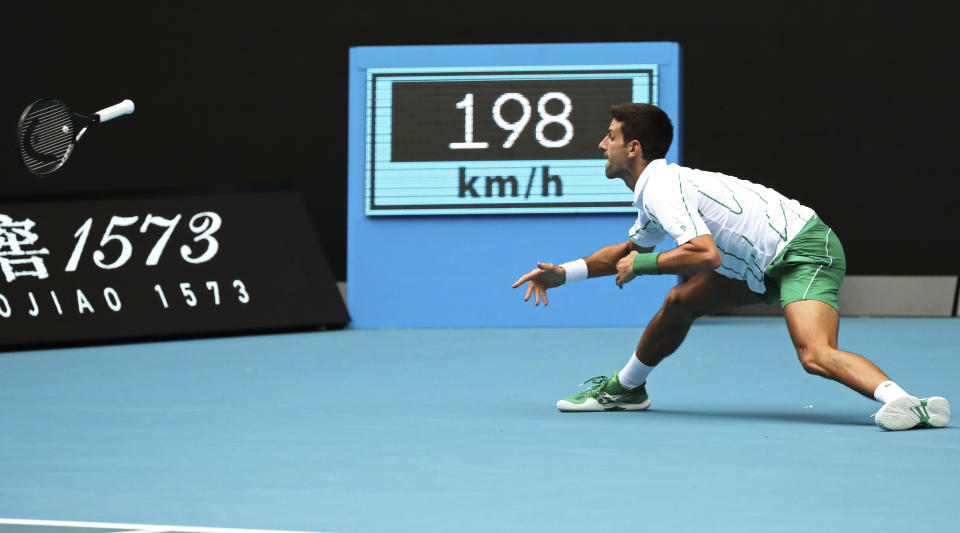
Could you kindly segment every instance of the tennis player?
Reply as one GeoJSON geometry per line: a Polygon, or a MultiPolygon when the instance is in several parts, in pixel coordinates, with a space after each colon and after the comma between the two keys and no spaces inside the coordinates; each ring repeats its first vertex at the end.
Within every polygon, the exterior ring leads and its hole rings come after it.
{"type": "Polygon", "coordinates": [[[884,430],[902,430],[923,427],[944,427],[950,419],[949,401],[941,397],[918,398],[908,393],[866,358],[837,348],[839,316],[837,294],[846,269],[844,252],[838,237],[813,210],[766,187],[727,175],[668,164],[664,158],[673,138],[673,126],[667,114],[654,105],[628,103],[611,107],[612,123],[599,146],[606,158],[606,177],[621,179],[633,193],[638,215],[626,242],[603,247],[586,257],[558,265],[544,262],[512,284],[515,289],[527,283],[524,299],[547,305],[547,289],[589,278],[614,275],[620,289],[639,275],[684,274],[688,279],[670,290],[661,308],[647,325],[634,352],[621,371],[589,380],[592,388],[556,402],[560,412],[646,410],[651,403],[644,386],[651,371],[680,346],[695,318],[730,307],[779,300],[799,359],[806,372],[837,381],[883,404],[873,419],[884,430]],[[668,236],[677,242],[676,249],[654,254],[654,247],[668,236]]]}

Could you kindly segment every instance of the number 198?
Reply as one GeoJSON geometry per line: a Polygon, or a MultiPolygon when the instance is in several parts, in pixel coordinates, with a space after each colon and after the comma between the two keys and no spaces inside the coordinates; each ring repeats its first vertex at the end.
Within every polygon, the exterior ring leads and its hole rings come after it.
{"type": "MultiPolygon", "coordinates": [[[[537,103],[537,111],[539,119],[535,126],[535,136],[538,143],[545,148],[558,148],[568,145],[574,136],[574,128],[569,118],[573,108],[572,102],[568,96],[561,92],[548,92],[540,97],[537,103]],[[543,131],[549,124],[559,124],[565,133],[558,139],[548,139],[543,131]],[[547,103],[555,99],[563,105],[559,114],[552,114],[547,111],[547,103]]],[[[532,107],[530,101],[522,93],[510,92],[501,94],[492,105],[492,117],[497,126],[509,133],[502,146],[506,149],[511,148],[529,123],[532,115],[532,107]],[[520,105],[522,111],[520,117],[512,122],[505,119],[502,112],[505,105],[512,101],[520,105]]],[[[456,108],[464,110],[464,141],[449,143],[449,149],[487,149],[490,143],[474,140],[474,93],[467,93],[463,99],[456,104],[456,108]]]]}

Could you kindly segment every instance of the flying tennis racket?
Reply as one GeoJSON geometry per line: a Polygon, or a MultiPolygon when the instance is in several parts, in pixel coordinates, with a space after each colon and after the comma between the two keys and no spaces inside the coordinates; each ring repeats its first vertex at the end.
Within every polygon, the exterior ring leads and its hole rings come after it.
{"type": "Polygon", "coordinates": [[[30,104],[23,112],[19,120],[17,132],[20,157],[27,171],[36,176],[43,176],[53,173],[63,166],[73,151],[76,144],[91,125],[105,122],[134,111],[134,103],[128,99],[90,115],[73,112],[62,101],[54,99],[41,99],[30,104]],[[74,133],[79,127],[79,133],[74,133]]]}

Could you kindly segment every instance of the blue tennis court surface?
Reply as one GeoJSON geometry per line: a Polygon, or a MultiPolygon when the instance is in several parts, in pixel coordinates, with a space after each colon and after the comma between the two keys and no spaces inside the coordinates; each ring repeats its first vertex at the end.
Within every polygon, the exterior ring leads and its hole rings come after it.
{"type": "MultiPolygon", "coordinates": [[[[176,524],[187,532],[191,527],[343,532],[640,530],[645,531],[945,531],[955,529],[955,503],[960,487],[960,438],[955,421],[945,429],[887,433],[876,428],[869,416],[880,406],[839,385],[802,372],[781,318],[713,318],[698,321],[678,353],[665,361],[649,378],[650,412],[560,414],[555,400],[578,391],[578,382],[622,368],[641,331],[637,328],[354,330],[0,353],[0,518],[114,524],[176,524]]],[[[960,406],[960,319],[845,318],[841,320],[840,347],[869,357],[913,395],[943,395],[960,406]]],[[[47,522],[30,525],[0,521],[0,532],[79,533],[84,529],[47,522]]]]}
{"type": "Polygon", "coordinates": [[[194,533],[313,533],[311,532],[298,532],[274,530],[192,527],[161,525],[131,524],[34,520],[14,519],[0,519],[0,533],[16,533],[26,531],[31,531],[35,533],[194,533]]]}

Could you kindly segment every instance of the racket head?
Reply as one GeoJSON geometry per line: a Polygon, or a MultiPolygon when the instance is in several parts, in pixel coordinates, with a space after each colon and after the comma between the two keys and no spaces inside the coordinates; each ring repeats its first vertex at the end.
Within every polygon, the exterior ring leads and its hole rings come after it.
{"type": "Polygon", "coordinates": [[[27,106],[21,115],[17,129],[18,150],[23,164],[28,172],[36,176],[43,176],[53,173],[65,163],[75,146],[75,127],[73,113],[62,101],[54,99],[40,99],[27,106]]]}

